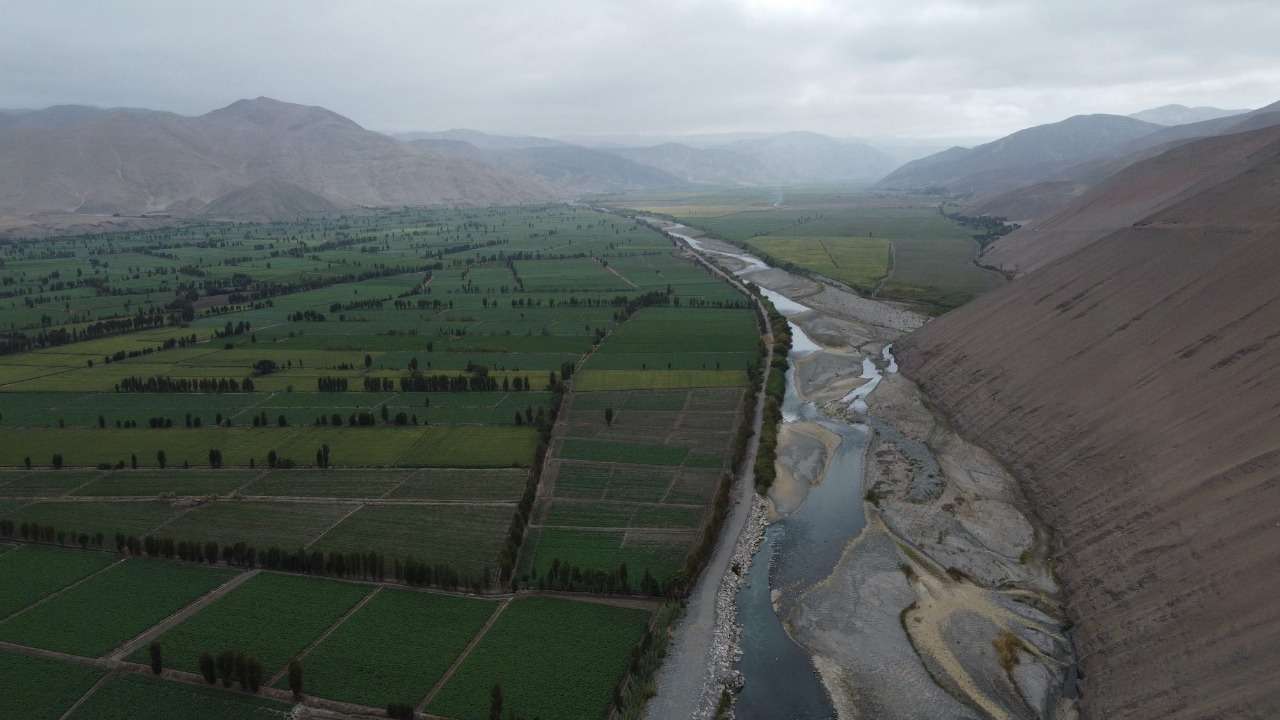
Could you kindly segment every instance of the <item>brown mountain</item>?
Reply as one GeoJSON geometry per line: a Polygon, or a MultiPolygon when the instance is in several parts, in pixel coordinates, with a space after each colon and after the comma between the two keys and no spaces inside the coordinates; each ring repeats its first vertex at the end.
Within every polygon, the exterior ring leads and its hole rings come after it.
{"type": "MultiPolygon", "coordinates": [[[[1082,172],[1073,187],[1079,189],[1065,207],[1045,220],[1031,223],[997,242],[984,253],[981,263],[1010,272],[1027,272],[1073,252],[1104,236],[1139,220],[1235,173],[1251,154],[1267,144],[1273,132],[1265,131],[1227,134],[1199,141],[1177,140],[1163,144],[1164,151],[1149,148],[1110,162],[1090,171],[1095,175],[1105,174],[1114,166],[1119,170],[1100,182],[1082,172]],[[1142,161],[1137,160],[1148,155],[1154,156],[1142,161]]],[[[1246,126],[1280,119],[1279,113],[1251,117],[1246,126]]],[[[986,209],[1001,209],[996,198],[985,203],[986,209]]],[[[1041,185],[1022,189],[1022,193],[1030,193],[1041,185]]],[[[1051,196],[1044,204],[1051,205],[1055,199],[1051,196]]],[[[1020,197],[1021,207],[1028,207],[1020,197]]]]}
{"type": "Polygon", "coordinates": [[[550,198],[545,189],[525,178],[485,165],[413,149],[389,137],[363,129],[353,121],[325,109],[259,98],[240,101],[196,118],[148,110],[65,107],[0,116],[0,212],[19,214],[76,212],[133,214],[162,211],[188,214],[233,191],[264,180],[288,183],[340,207],[456,204],[473,205],[540,201],[550,198]]]}
{"type": "Polygon", "coordinates": [[[877,184],[880,189],[937,190],[976,197],[992,196],[1038,182],[1055,179],[1065,169],[1092,159],[1113,154],[1116,148],[1136,139],[1160,130],[1161,126],[1122,116],[1097,114],[1071,117],[1060,122],[1028,128],[992,142],[969,149],[955,148],[911,162],[895,170],[877,184]]]}
{"type": "Polygon", "coordinates": [[[1280,718],[1280,439],[1280,131],[1270,129],[1195,141],[1129,168],[1090,193],[1072,223],[1077,228],[1104,228],[1118,215],[1156,208],[1135,223],[1078,244],[1080,248],[929,324],[898,345],[901,366],[965,435],[983,443],[1019,477],[1055,536],[1057,569],[1065,587],[1082,674],[1082,706],[1088,719],[1280,718]]]}

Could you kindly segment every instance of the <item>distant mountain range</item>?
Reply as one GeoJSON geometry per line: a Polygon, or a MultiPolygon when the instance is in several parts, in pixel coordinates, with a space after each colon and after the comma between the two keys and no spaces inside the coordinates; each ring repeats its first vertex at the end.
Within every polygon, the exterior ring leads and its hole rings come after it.
{"type": "Polygon", "coordinates": [[[1206,106],[1190,107],[1179,104],[1172,104],[1142,111],[1129,115],[1129,117],[1147,122],[1169,126],[1181,125],[1243,114],[1250,111],[1246,109],[1236,109],[1232,110],[1206,106]]]}

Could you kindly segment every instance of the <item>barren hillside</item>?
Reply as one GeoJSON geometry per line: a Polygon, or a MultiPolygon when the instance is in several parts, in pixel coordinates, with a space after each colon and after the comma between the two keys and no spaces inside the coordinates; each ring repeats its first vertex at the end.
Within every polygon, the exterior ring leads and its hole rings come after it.
{"type": "MultiPolygon", "coordinates": [[[[1055,261],[931,323],[899,345],[902,366],[967,436],[985,444],[1019,476],[1057,538],[1057,569],[1066,587],[1082,671],[1083,706],[1088,718],[1268,718],[1280,715],[1280,569],[1280,284],[1280,131],[1264,130],[1255,135],[1203,140],[1136,166],[1090,195],[1086,207],[1103,219],[1166,200],[1164,209],[1055,261]]],[[[1076,226],[1083,232],[1104,233],[1097,224],[1076,226]]]]}

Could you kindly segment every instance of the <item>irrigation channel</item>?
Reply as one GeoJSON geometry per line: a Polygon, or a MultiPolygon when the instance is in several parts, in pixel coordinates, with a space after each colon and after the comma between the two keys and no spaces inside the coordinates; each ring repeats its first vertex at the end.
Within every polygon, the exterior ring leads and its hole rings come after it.
{"type": "Polygon", "coordinates": [[[927,321],[911,309],[859,296],[839,287],[774,268],[733,246],[671,221],[645,217],[643,221],[687,245],[737,282],[755,285],[789,322],[792,342],[777,450],[777,478],[765,499],[753,495],[742,477],[716,555],[691,595],[645,715],[653,720],[714,717],[725,689],[733,691],[732,715],[740,720],[825,720],[842,717],[1032,720],[1070,716],[1075,702],[1070,684],[1073,655],[1057,600],[1058,588],[1048,562],[1048,532],[1036,526],[1015,480],[991,457],[962,438],[932,414],[912,382],[899,375],[892,342],[927,321]]]}

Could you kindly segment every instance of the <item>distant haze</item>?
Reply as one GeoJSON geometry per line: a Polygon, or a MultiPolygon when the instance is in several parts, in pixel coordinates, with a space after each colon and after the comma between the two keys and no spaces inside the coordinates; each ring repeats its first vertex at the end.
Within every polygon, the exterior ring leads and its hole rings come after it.
{"type": "Polygon", "coordinates": [[[0,0],[0,108],[35,108],[64,103],[146,107],[195,115],[246,97],[265,95],[327,107],[375,130],[396,131],[472,128],[492,132],[562,137],[814,131],[840,137],[989,138],[1087,111],[1126,114],[1169,104],[1245,109],[1272,102],[1280,77],[1280,4],[1270,0],[1127,0],[940,0],[931,2],[808,0],[707,0],[490,2],[479,0],[360,3],[300,0],[263,3],[234,0],[194,7],[184,3],[0,0]]]}

